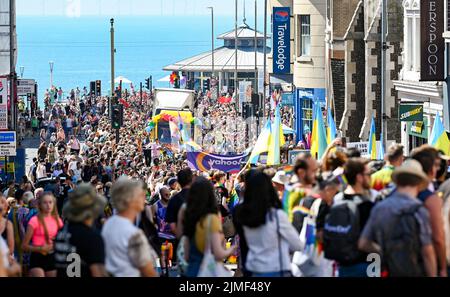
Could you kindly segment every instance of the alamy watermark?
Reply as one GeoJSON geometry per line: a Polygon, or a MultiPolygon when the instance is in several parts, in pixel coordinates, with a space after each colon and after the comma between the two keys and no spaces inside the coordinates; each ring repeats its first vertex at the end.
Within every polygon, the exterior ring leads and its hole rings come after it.
{"type": "Polygon", "coordinates": [[[75,277],[81,277],[81,258],[79,254],[75,253],[70,253],[72,254],[67,255],[66,262],[71,263],[67,266],[66,271],[67,276],[72,278],[75,277]]]}
{"type": "Polygon", "coordinates": [[[381,256],[377,253],[371,253],[367,255],[366,261],[370,263],[367,268],[366,271],[368,277],[381,277],[381,256]]]}

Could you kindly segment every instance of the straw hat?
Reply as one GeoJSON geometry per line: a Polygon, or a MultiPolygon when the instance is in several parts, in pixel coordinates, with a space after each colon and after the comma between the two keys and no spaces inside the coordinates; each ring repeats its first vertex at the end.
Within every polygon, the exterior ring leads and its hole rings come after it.
{"type": "Polygon", "coordinates": [[[392,181],[397,184],[397,178],[402,175],[416,176],[417,177],[421,179],[421,187],[422,189],[427,187],[429,183],[430,182],[428,177],[423,170],[421,164],[417,161],[413,159],[408,159],[400,166],[396,168],[392,174],[392,181]]]}
{"type": "Polygon", "coordinates": [[[75,222],[82,222],[88,218],[92,218],[96,219],[101,213],[103,211],[106,204],[106,199],[103,197],[97,194],[95,188],[88,184],[80,184],[74,191],[69,194],[69,201],[65,205],[63,209],[63,216],[70,221],[75,222]]]}

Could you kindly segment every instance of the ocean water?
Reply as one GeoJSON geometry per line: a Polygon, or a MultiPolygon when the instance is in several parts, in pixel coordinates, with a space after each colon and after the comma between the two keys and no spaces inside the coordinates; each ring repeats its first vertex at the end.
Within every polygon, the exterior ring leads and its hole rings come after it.
{"type": "MultiPolygon", "coordinates": [[[[50,70],[49,61],[54,61],[53,80],[54,85],[62,87],[65,92],[69,92],[71,88],[89,86],[89,82],[98,79],[102,81],[102,93],[107,94],[110,89],[110,18],[102,17],[87,17],[75,18],[53,17],[17,17],[18,49],[18,61],[16,71],[20,76],[20,66],[24,66],[24,78],[36,79],[38,84],[39,100],[42,107],[43,95],[50,84],[50,70]]],[[[170,73],[162,71],[162,67],[191,56],[210,50],[211,46],[211,25],[209,16],[189,16],[185,17],[169,16],[140,16],[138,17],[121,17],[115,18],[115,77],[121,75],[132,80],[137,90],[140,82],[145,83],[145,78],[153,75],[153,84],[158,87],[169,87],[168,82],[156,82],[170,73]]],[[[215,36],[234,29],[234,18],[217,16],[215,20],[215,36]]],[[[215,39],[215,47],[223,46],[223,41],[215,39]]]]}

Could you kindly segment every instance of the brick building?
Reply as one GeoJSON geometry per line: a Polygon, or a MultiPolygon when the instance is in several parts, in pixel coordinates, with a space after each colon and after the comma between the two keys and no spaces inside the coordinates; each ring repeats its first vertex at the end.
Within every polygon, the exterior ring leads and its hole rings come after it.
{"type": "MultiPolygon", "coordinates": [[[[377,136],[378,141],[381,128],[381,59],[381,0],[363,0],[358,2],[344,37],[345,49],[345,95],[344,112],[340,124],[344,136],[350,141],[367,141],[370,128],[371,116],[375,116],[377,136]]],[[[398,79],[402,64],[403,36],[403,9],[401,0],[390,0],[387,8],[388,16],[386,63],[386,83],[385,104],[387,140],[400,142],[401,136],[400,122],[398,120],[398,104],[399,100],[398,93],[392,82],[398,79]]]]}

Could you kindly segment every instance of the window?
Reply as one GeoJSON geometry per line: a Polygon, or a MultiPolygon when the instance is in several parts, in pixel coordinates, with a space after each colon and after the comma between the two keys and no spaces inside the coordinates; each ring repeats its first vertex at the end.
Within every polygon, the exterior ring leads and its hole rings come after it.
{"type": "Polygon", "coordinates": [[[413,71],[417,72],[420,71],[420,11],[415,9],[405,9],[405,21],[406,27],[405,34],[406,32],[405,41],[406,46],[405,51],[405,59],[406,57],[405,69],[408,71],[413,71]]]}
{"type": "Polygon", "coordinates": [[[303,98],[302,101],[302,123],[303,135],[307,134],[312,132],[312,124],[313,124],[312,120],[313,116],[312,113],[313,111],[312,100],[308,98],[303,98]]]}
{"type": "Polygon", "coordinates": [[[310,56],[311,37],[310,32],[310,15],[300,15],[300,56],[310,56]]]}

